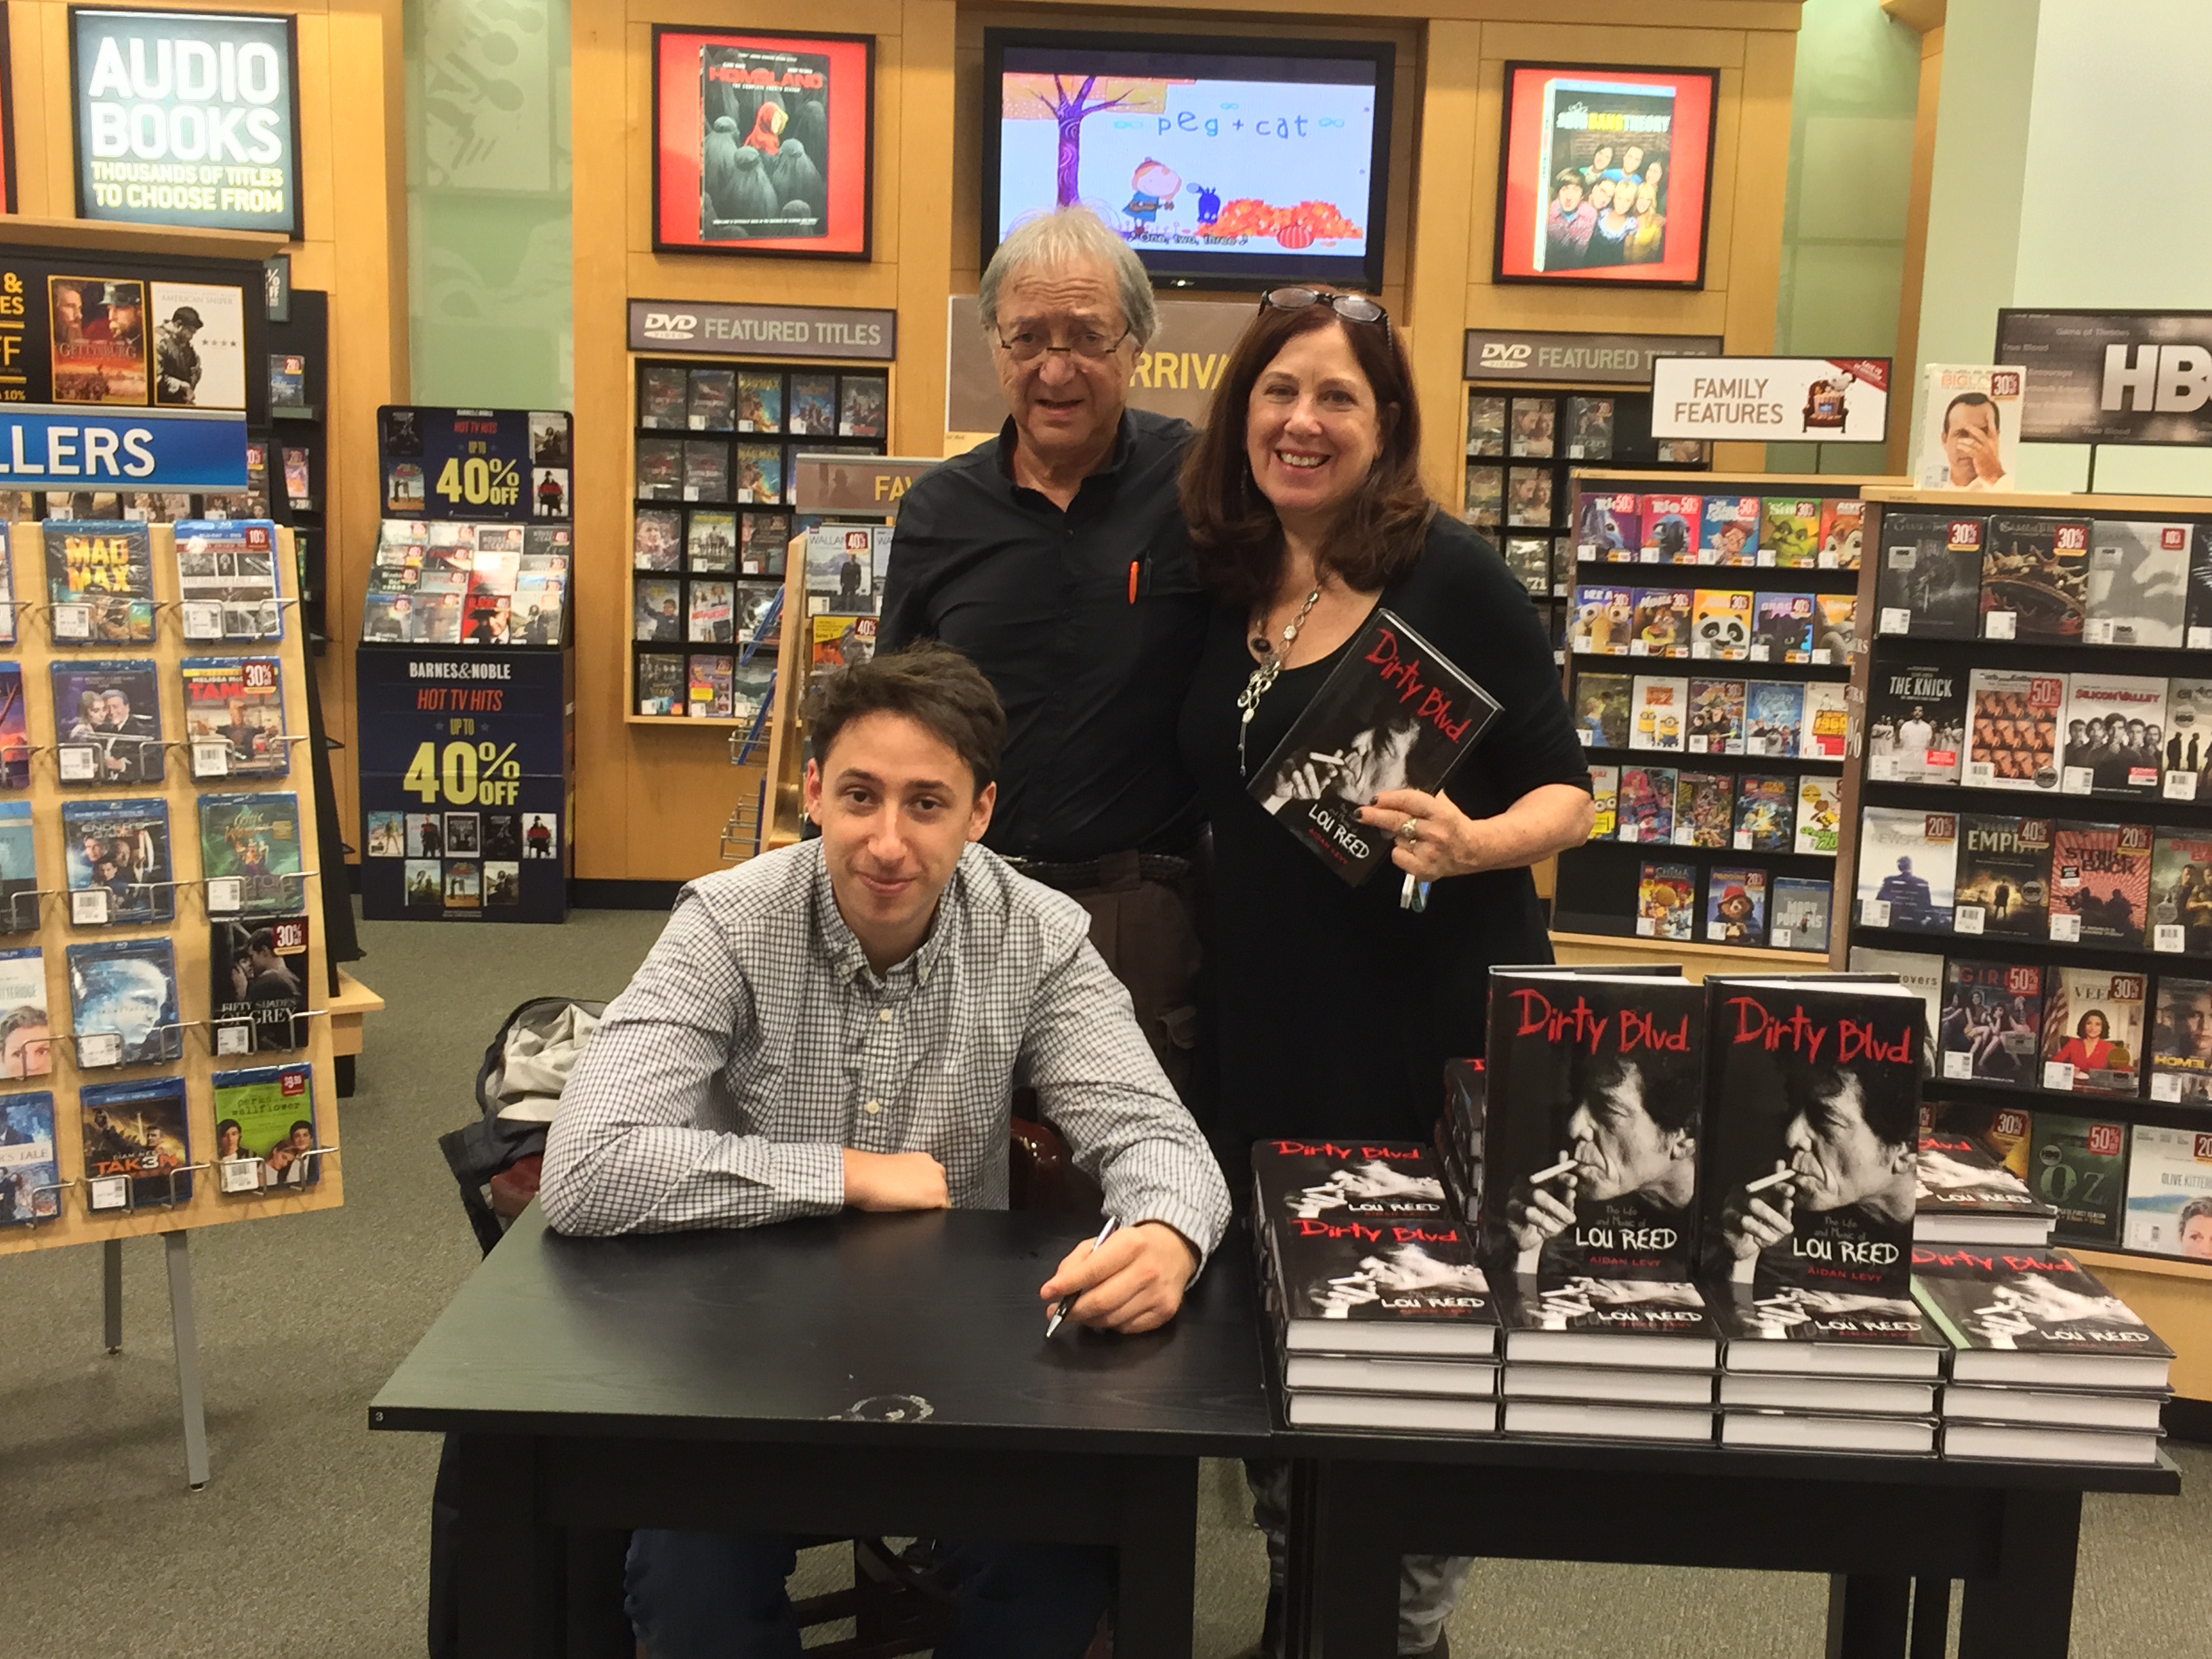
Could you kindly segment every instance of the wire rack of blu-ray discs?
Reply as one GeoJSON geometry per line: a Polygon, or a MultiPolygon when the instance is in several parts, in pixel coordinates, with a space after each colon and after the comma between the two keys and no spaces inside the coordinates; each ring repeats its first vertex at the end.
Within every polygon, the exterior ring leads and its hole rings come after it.
{"type": "Polygon", "coordinates": [[[307,660],[291,533],[264,520],[142,524],[114,520],[11,523],[0,546],[0,1255],[99,1242],[107,1246],[107,1346],[122,1343],[119,1240],[166,1235],[191,1480],[207,1479],[185,1237],[198,1226],[337,1206],[343,1200],[309,738],[307,660]]]}
{"type": "Polygon", "coordinates": [[[1869,489],[1862,604],[1871,641],[1852,680],[1863,741],[1847,771],[1844,807],[1852,826],[1839,874],[1851,968],[1898,974],[1926,998],[1936,1054],[1927,1092],[1950,1126],[1980,1133],[2057,1211],[2061,1242],[2156,1256],[2212,1260],[2212,513],[2195,499],[1944,494],[1869,489]]]}
{"type": "Polygon", "coordinates": [[[1462,517],[1497,545],[1544,616],[1555,653],[1563,653],[1567,602],[1573,577],[1573,470],[1594,464],[1646,470],[1662,475],[1703,471],[1710,464],[1710,447],[1701,441],[1654,440],[1650,434],[1650,393],[1629,388],[1578,391],[1502,389],[1483,381],[1468,386],[1462,517]]]}
{"type": "Polygon", "coordinates": [[[782,629],[792,619],[783,602],[787,549],[793,533],[793,489],[799,453],[882,455],[888,429],[888,377],[884,372],[737,362],[684,363],[641,360],[636,363],[629,720],[708,720],[750,727],[760,723],[773,687],[782,629]]]}
{"type": "Polygon", "coordinates": [[[1554,933],[1786,953],[1799,969],[1828,955],[1847,726],[1846,686],[1859,628],[1859,479],[1707,474],[1694,480],[1631,471],[1577,471],[1568,580],[1565,693],[1589,759],[1597,813],[1590,841],[1559,856],[1553,903],[1554,933]]]}

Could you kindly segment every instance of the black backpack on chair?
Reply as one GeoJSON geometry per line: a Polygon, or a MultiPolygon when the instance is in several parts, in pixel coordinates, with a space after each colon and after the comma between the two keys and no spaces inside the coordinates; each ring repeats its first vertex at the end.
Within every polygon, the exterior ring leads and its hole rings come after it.
{"type": "MultiPolygon", "coordinates": [[[[440,1137],[440,1146],[458,1182],[465,1211],[482,1250],[487,1256],[537,1192],[547,1128],[542,1121],[503,1118],[509,1041],[518,1030],[540,1031],[572,1007],[598,1018],[605,1002],[544,996],[524,1002],[504,1019],[486,1050],[474,1086],[479,1115],[472,1123],[440,1137]]],[[[633,1659],[636,1644],[623,1607],[623,1567],[629,1543],[628,1532],[573,1529],[568,1534],[565,1565],[567,1616],[571,1659],[633,1659]]],[[[433,1501],[428,1641],[429,1659],[459,1659],[459,1480],[457,1447],[449,1437],[443,1445],[433,1501]]]]}

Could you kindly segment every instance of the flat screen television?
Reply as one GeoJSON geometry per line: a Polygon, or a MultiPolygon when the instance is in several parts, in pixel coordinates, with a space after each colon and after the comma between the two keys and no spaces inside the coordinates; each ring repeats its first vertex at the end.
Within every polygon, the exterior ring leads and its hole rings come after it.
{"type": "Polygon", "coordinates": [[[1501,155],[1494,276],[1496,281],[1693,289],[1704,286],[1717,70],[1517,63],[1505,64],[1505,129],[1501,155]]]}
{"type": "Polygon", "coordinates": [[[1077,203],[1087,204],[1127,240],[1160,285],[1255,289],[1285,283],[1378,289],[1382,280],[1394,48],[1389,42],[1166,37],[992,29],[985,31],[986,144],[982,219],[984,260],[1024,217],[1077,203]]]}

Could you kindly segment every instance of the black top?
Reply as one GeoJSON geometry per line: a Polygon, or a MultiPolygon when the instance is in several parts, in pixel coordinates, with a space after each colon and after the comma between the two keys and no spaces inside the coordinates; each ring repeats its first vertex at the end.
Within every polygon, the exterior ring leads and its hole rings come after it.
{"type": "Polygon", "coordinates": [[[1048,1344],[1036,1291],[1077,1237],[1096,1231],[1080,1218],[1033,1212],[948,1211],[872,1216],[853,1212],[764,1227],[600,1239],[555,1236],[534,1204],[492,1252],[371,1404],[373,1428],[501,1433],[647,1435],[798,1443],[969,1445],[1228,1456],[1261,1453],[1269,1425],[1248,1241],[1232,1232],[1165,1328],[1131,1339],[1066,1325],[1048,1344]]]}
{"type": "Polygon", "coordinates": [[[934,637],[967,654],[996,688],[1009,720],[996,807],[986,844],[1003,854],[1071,862],[1131,849],[1182,854],[1195,838],[1200,818],[1176,746],[1176,724],[1201,644],[1209,606],[1195,580],[1176,497],[1177,473],[1192,428],[1182,420],[1130,410],[1107,468],[1085,479],[1066,513],[1042,494],[1014,483],[1010,470],[1015,428],[930,471],[902,498],[886,575],[878,648],[892,651],[920,637],[934,637]],[[1130,599],[1131,564],[1137,565],[1137,598],[1130,599]]]}
{"type": "MultiPolygon", "coordinates": [[[[1552,960],[1544,918],[1527,869],[1496,871],[1436,883],[1422,914],[1401,908],[1403,872],[1386,862],[1362,887],[1350,888],[1250,799],[1237,765],[1237,699],[1255,665],[1247,644],[1248,613],[1226,608],[1215,613],[1180,725],[1181,748],[1212,828],[1214,934],[1208,963],[1217,996],[1222,1132],[1231,1136],[1352,1136],[1424,1139],[1442,1108],[1443,1061],[1483,1054],[1489,967],[1552,960]]],[[[1528,595],[1491,545],[1440,512],[1413,571],[1385,590],[1381,601],[1500,702],[1502,714],[1449,779],[1444,791],[1469,817],[1493,817],[1542,784],[1588,787],[1587,762],[1572,726],[1547,638],[1528,595]]],[[[1254,777],[1343,655],[1283,672],[1261,702],[1246,743],[1254,777]]]]}

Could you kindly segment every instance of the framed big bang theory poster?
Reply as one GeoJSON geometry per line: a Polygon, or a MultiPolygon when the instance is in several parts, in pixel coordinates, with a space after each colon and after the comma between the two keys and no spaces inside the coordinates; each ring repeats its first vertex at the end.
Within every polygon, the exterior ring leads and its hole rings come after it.
{"type": "Polygon", "coordinates": [[[658,25],[653,32],[654,248],[667,251],[867,259],[871,252],[873,37],[717,31],[658,25]]]}
{"type": "Polygon", "coordinates": [[[1704,285],[1718,71],[1509,62],[1505,68],[1505,112],[1494,267],[1496,281],[1695,289],[1704,285]]]}

